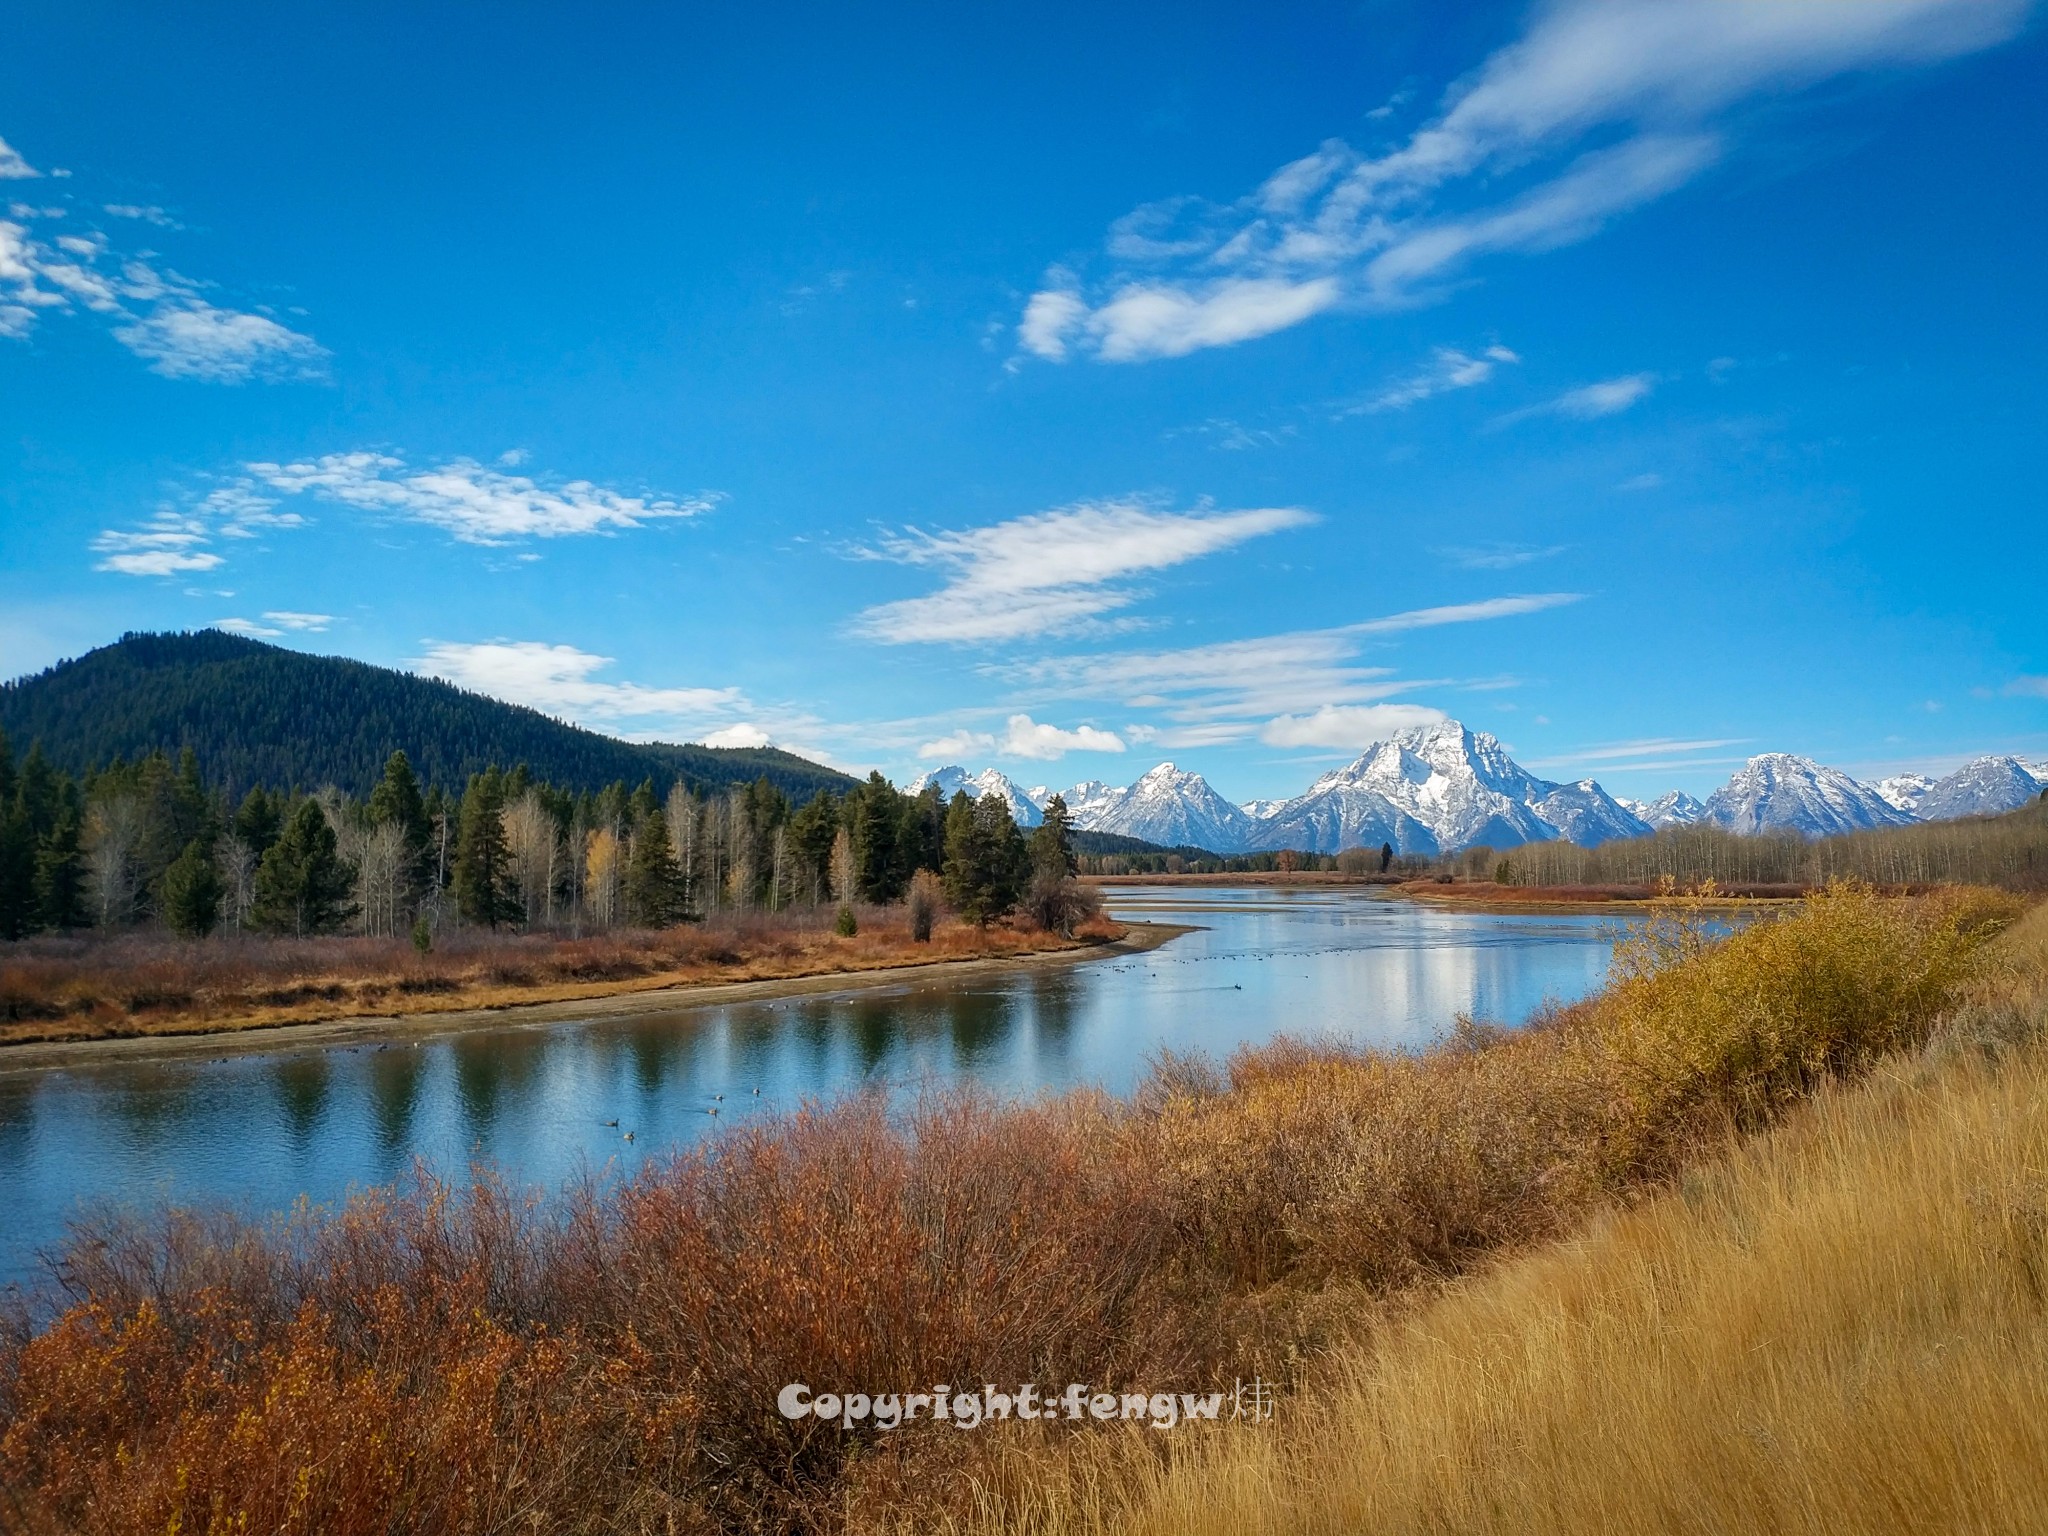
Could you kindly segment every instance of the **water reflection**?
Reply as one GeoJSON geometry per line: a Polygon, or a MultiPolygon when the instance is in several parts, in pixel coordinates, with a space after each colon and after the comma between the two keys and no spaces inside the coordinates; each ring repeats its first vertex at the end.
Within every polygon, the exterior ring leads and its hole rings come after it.
{"type": "Polygon", "coordinates": [[[1134,888],[1109,893],[1117,913],[1203,926],[1155,952],[988,976],[940,968],[906,983],[625,1018],[498,1028],[377,1047],[281,1049],[32,1075],[0,1073],[0,1280],[18,1277],[84,1200],[231,1200],[256,1210],[284,1208],[303,1192],[318,1201],[401,1174],[415,1157],[453,1171],[482,1156],[527,1181],[552,1183],[726,1130],[755,1116],[871,1086],[904,1098],[929,1085],[969,1080],[1011,1096],[1089,1085],[1127,1092],[1160,1048],[1218,1054],[1283,1033],[1324,1034],[1396,1048],[1425,1045],[1462,1013],[1517,1023],[1548,998],[1575,999],[1600,983],[1612,940],[1600,918],[1509,916],[1421,907],[1350,890],[1181,890],[1134,888]]]}

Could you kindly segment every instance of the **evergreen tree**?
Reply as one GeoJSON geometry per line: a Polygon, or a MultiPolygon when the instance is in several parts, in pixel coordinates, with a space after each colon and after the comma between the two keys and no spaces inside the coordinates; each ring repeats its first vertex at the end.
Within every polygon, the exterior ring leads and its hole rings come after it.
{"type": "Polygon", "coordinates": [[[87,926],[91,919],[87,910],[82,842],[82,809],[76,785],[67,780],[63,785],[55,822],[37,850],[35,880],[38,925],[60,931],[87,926]]]}
{"type": "Polygon", "coordinates": [[[1004,801],[993,794],[973,800],[960,790],[949,807],[946,826],[945,888],[950,902],[963,918],[981,925],[1013,909],[1030,870],[1030,855],[1004,801]]]}
{"type": "Polygon", "coordinates": [[[494,766],[472,777],[461,801],[453,880],[459,909],[467,920],[495,929],[501,921],[515,920],[523,914],[523,906],[511,886],[508,851],[503,823],[504,775],[494,766]]]}
{"type": "Polygon", "coordinates": [[[218,922],[223,888],[212,857],[195,838],[166,870],[163,881],[163,910],[165,921],[175,933],[188,938],[200,938],[211,932],[218,922]]]}
{"type": "Polygon", "coordinates": [[[258,866],[252,921],[262,931],[303,936],[337,930],[355,910],[349,901],[353,883],[352,873],[339,856],[336,837],[317,801],[302,801],[258,866]]]}
{"type": "Polygon", "coordinates": [[[434,863],[431,826],[427,804],[405,752],[396,749],[387,760],[382,777],[368,799],[367,812],[372,825],[395,824],[401,831],[405,841],[408,904],[416,902],[432,880],[434,863]]]}
{"type": "Polygon", "coordinates": [[[1071,816],[1062,796],[1055,794],[1045,808],[1043,821],[1029,839],[1031,863],[1035,877],[1063,880],[1075,874],[1078,867],[1071,840],[1071,816]]]}
{"type": "Polygon", "coordinates": [[[282,810],[278,802],[259,785],[251,788],[236,811],[232,824],[235,834],[248,846],[259,860],[276,840],[282,825],[282,810]]]}
{"type": "Polygon", "coordinates": [[[625,879],[625,897],[629,922],[652,928],[668,927],[683,919],[686,915],[683,873],[676,859],[665,816],[658,809],[644,818],[636,831],[625,879]]]}

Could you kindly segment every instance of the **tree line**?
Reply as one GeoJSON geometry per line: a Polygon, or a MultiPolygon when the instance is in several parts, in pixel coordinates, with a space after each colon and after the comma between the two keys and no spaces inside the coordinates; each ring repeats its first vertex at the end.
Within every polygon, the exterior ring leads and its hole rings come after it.
{"type": "Polygon", "coordinates": [[[51,931],[157,926],[186,937],[241,930],[301,936],[349,931],[382,936],[409,934],[424,948],[443,925],[577,932],[664,927],[726,911],[838,906],[842,930],[852,931],[855,907],[909,903],[913,928],[926,938],[941,903],[969,922],[986,923],[1025,906],[1044,925],[1068,932],[1093,909],[1076,882],[1070,817],[1057,799],[1028,839],[999,798],[902,793],[878,772],[841,793],[825,788],[799,804],[766,776],[722,793],[696,790],[680,777],[660,793],[653,779],[575,792],[536,778],[522,765],[474,772],[458,792],[423,783],[404,751],[392,752],[367,796],[254,786],[237,800],[205,780],[194,751],[114,760],[75,778],[53,766],[37,743],[20,762],[0,731],[0,939],[51,931]]]}

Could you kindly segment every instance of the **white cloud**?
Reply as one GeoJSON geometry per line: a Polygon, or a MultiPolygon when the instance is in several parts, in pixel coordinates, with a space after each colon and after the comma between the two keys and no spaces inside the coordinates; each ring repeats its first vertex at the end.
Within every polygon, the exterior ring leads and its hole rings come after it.
{"type": "Polygon", "coordinates": [[[319,633],[327,630],[333,621],[333,616],[324,614],[290,611],[268,611],[263,614],[264,620],[292,631],[319,633]]]}
{"type": "Polygon", "coordinates": [[[632,496],[582,480],[550,485],[459,458],[427,469],[415,469],[391,454],[359,451],[288,464],[254,463],[247,466],[254,481],[285,495],[309,494],[361,510],[388,513],[442,528],[462,542],[497,546],[522,538],[571,536],[642,527],[647,522],[688,518],[710,511],[719,498],[713,493],[680,498],[632,496]]]}
{"type": "Polygon", "coordinates": [[[1664,476],[1655,472],[1646,472],[1628,478],[1620,482],[1616,487],[1618,491],[1630,493],[1642,492],[1658,488],[1664,483],[1664,476]]]}
{"type": "Polygon", "coordinates": [[[143,222],[162,228],[178,230],[184,227],[162,208],[154,205],[106,204],[103,211],[114,217],[143,222]]]}
{"type": "Polygon", "coordinates": [[[1017,330],[1020,344],[1028,351],[1048,360],[1064,361],[1068,354],[1068,335],[1086,317],[1087,305],[1075,294],[1057,289],[1049,289],[1035,294],[1028,302],[1017,330]]]}
{"type": "Polygon", "coordinates": [[[213,628],[244,637],[266,639],[281,637],[284,631],[278,628],[264,625],[242,617],[226,617],[214,621],[213,628]]]}
{"type": "Polygon", "coordinates": [[[873,606],[857,617],[855,632],[885,643],[994,641],[1099,628],[1101,617],[1130,606],[1143,594],[1124,579],[1182,564],[1260,536],[1312,522],[1311,514],[1297,508],[1175,512],[1138,499],[1077,504],[975,529],[933,533],[914,528],[884,538],[877,547],[858,551],[863,557],[942,569],[949,578],[937,593],[873,606]]]}
{"type": "Polygon", "coordinates": [[[1551,593],[1518,595],[1408,611],[1362,622],[1349,628],[1358,633],[1384,633],[1517,616],[1551,609],[1580,601],[1583,593],[1551,593]]]}
{"type": "Polygon", "coordinates": [[[1447,718],[1442,711],[1420,705],[1399,703],[1357,706],[1325,706],[1303,716],[1285,714],[1268,721],[1258,734],[1265,744],[1280,747],[1324,747],[1362,749],[1401,730],[1435,724],[1447,718]]]}
{"type": "MultiPolygon", "coordinates": [[[[565,645],[531,641],[496,640],[476,643],[430,642],[423,655],[406,662],[414,670],[508,702],[522,704],[575,723],[638,721],[660,721],[677,730],[695,730],[750,708],[744,695],[736,688],[667,688],[600,680],[594,675],[613,665],[615,660],[565,645]]],[[[764,745],[764,740],[726,741],[723,745],[764,745]]],[[[731,722],[728,728],[753,730],[731,722]]]]}
{"type": "Polygon", "coordinates": [[[124,575],[161,577],[178,573],[211,570],[223,564],[223,557],[203,547],[210,542],[211,526],[202,519],[165,509],[134,529],[106,529],[93,540],[91,548],[103,557],[95,563],[95,569],[124,575]]]}
{"type": "Polygon", "coordinates": [[[1552,557],[1564,552],[1566,546],[1537,546],[1503,543],[1440,547],[1431,551],[1455,566],[1466,569],[1506,570],[1552,557]]]}
{"type": "Polygon", "coordinates": [[[920,745],[918,757],[928,760],[955,760],[982,754],[1037,761],[1053,761],[1071,752],[1123,752],[1127,745],[1116,733],[1085,725],[1068,729],[1033,720],[1028,714],[1011,714],[1002,734],[961,729],[920,745]]]}
{"type": "Polygon", "coordinates": [[[1499,365],[1520,363],[1520,357],[1508,348],[1494,344],[1474,357],[1454,348],[1438,347],[1430,364],[1361,405],[1350,407],[1339,414],[1349,415],[1401,410],[1445,392],[1474,387],[1489,380],[1499,365]]]}
{"type": "Polygon", "coordinates": [[[1425,300],[1474,258],[1490,253],[1542,251],[1589,238],[1612,218],[1685,185],[1724,154],[1743,104],[1859,71],[1931,64],[2003,42],[2021,29],[2030,0],[1776,0],[1559,0],[1537,8],[1525,32],[1444,93],[1432,118],[1390,152],[1370,157],[1335,139],[1277,171],[1252,193],[1226,206],[1180,196],[1144,205],[1111,226],[1104,252],[1117,269],[1096,285],[1061,269],[1029,300],[1018,337],[1025,351],[1058,359],[1080,350],[1108,362],[1165,357],[1263,335],[1336,307],[1386,308],[1425,300]]]}
{"type": "Polygon", "coordinates": [[[701,739],[701,744],[712,747],[725,748],[763,748],[773,745],[769,732],[750,722],[740,722],[705,734],[701,739]]]}
{"type": "Polygon", "coordinates": [[[219,308],[192,294],[178,302],[161,304],[146,315],[113,331],[116,339],[149,362],[152,370],[166,376],[237,384],[255,379],[310,380],[325,377],[328,352],[311,339],[259,314],[219,308]]]}
{"type": "Polygon", "coordinates": [[[1286,329],[1334,305],[1341,293],[1334,278],[1322,277],[1303,281],[1274,278],[1233,279],[1192,289],[1169,284],[1128,284],[1088,317],[1086,324],[1096,355],[1104,361],[1125,362],[1180,356],[1205,348],[1228,345],[1286,329]]]}
{"type": "Polygon", "coordinates": [[[2048,676],[2030,675],[2019,675],[2012,679],[2003,690],[2008,696],[2041,698],[2048,699],[2048,676]]]}
{"type": "Polygon", "coordinates": [[[36,170],[16,151],[4,139],[0,139],[0,179],[30,179],[39,177],[41,173],[36,170]]]}
{"type": "MultiPolygon", "coordinates": [[[[315,380],[326,377],[328,354],[318,343],[266,314],[221,306],[206,296],[209,287],[141,256],[123,255],[97,230],[40,239],[26,222],[0,222],[0,337],[27,337],[40,314],[85,311],[111,321],[113,337],[166,377],[235,384],[253,381],[315,380]]],[[[175,227],[159,210],[116,205],[109,212],[175,227]]],[[[16,204],[11,211],[19,221],[61,217],[65,209],[35,209],[16,204]]],[[[12,153],[0,142],[0,175],[12,153]]]]}
{"type": "Polygon", "coordinates": [[[1557,399],[1553,408],[1560,414],[1578,419],[1594,419],[1624,412],[1649,395],[1656,385],[1654,374],[1638,373],[1581,387],[1567,392],[1557,399]]]}
{"type": "Polygon", "coordinates": [[[1445,685],[1442,679],[1401,679],[1387,667],[1363,665],[1359,657],[1372,636],[1459,623],[1480,622],[1538,612],[1579,600],[1577,594],[1555,593],[1515,596],[1404,612],[1333,628],[1291,632],[1171,650],[1109,652],[1051,657],[985,669],[1009,683],[1060,698],[1113,699],[1127,708],[1160,711],[1171,724],[1157,739],[1168,747],[1208,745],[1244,739],[1259,729],[1253,719],[1278,715],[1294,723],[1273,727],[1283,735],[1290,731],[1354,729],[1364,720],[1417,722],[1442,716],[1426,706],[1384,703],[1394,695],[1445,685]]]}
{"type": "Polygon", "coordinates": [[[1595,420],[1627,411],[1652,393],[1658,382],[1658,374],[1643,371],[1574,388],[1544,402],[1505,414],[1495,420],[1494,425],[1502,427],[1539,417],[1552,416],[1580,420],[1595,420]]]}

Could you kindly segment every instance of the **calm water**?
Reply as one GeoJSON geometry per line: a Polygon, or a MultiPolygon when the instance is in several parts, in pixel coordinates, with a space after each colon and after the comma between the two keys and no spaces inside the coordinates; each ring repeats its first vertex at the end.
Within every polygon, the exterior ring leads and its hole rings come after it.
{"type": "Polygon", "coordinates": [[[1534,917],[1438,910],[1352,890],[1120,888],[1109,894],[1117,914],[1204,926],[1149,954],[979,979],[932,977],[900,985],[616,1019],[496,1028],[397,1045],[263,1050],[199,1059],[32,1073],[0,1071],[0,1283],[25,1278],[83,1201],[227,1201],[256,1212],[284,1208],[304,1192],[318,1202],[404,1172],[416,1156],[455,1170],[480,1155],[527,1181],[553,1184],[582,1170],[618,1166],[799,1102],[877,1083],[900,1093],[967,1079],[1015,1096],[1088,1084],[1126,1092],[1159,1047],[1221,1053],[1281,1033],[1325,1032],[1393,1048],[1426,1045],[1461,1013],[1517,1024],[1546,999],[1572,1000],[1599,986],[1611,952],[1612,919],[1571,915],[1534,917]]]}

